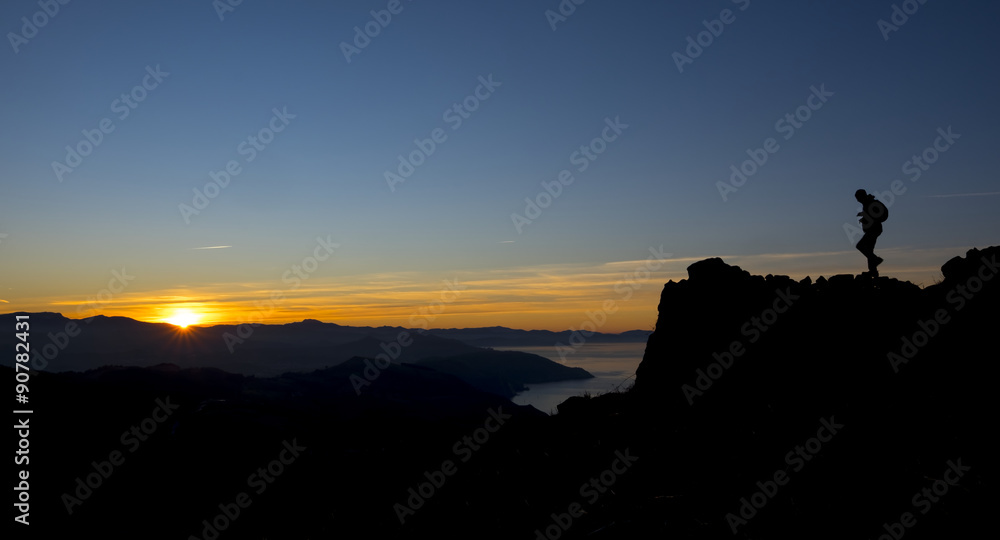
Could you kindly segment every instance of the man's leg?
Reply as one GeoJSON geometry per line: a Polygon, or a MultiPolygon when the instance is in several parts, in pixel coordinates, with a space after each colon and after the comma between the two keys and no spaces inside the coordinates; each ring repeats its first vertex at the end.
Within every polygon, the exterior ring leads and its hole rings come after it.
{"type": "Polygon", "coordinates": [[[857,249],[867,258],[871,258],[872,254],[873,256],[874,239],[870,233],[865,233],[856,245],[856,249],[857,249]]]}
{"type": "Polygon", "coordinates": [[[883,259],[879,257],[874,254],[874,248],[879,234],[873,234],[871,241],[871,248],[870,248],[872,259],[874,262],[874,267],[876,267],[882,263],[883,259]]]}
{"type": "Polygon", "coordinates": [[[869,271],[873,273],[875,269],[874,258],[875,257],[873,252],[875,236],[870,233],[865,233],[859,242],[857,243],[856,248],[866,257],[869,271]]]}

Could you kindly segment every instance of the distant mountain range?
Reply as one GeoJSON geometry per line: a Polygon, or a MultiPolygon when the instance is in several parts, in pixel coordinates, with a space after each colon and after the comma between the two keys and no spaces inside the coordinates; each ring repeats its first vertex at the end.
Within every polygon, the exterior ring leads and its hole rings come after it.
{"type": "MultiPolygon", "coordinates": [[[[458,340],[473,345],[483,347],[528,347],[554,346],[558,344],[568,345],[573,334],[570,330],[556,332],[545,330],[528,330],[512,329],[500,326],[491,327],[460,329],[435,329],[427,331],[433,335],[458,340]]],[[[632,330],[616,334],[595,332],[586,336],[587,343],[625,343],[646,342],[651,332],[646,330],[632,330]]]]}
{"type": "MultiPolygon", "coordinates": [[[[543,332],[539,334],[507,329],[425,331],[391,327],[350,327],[308,319],[297,323],[251,326],[221,325],[181,329],[168,323],[147,323],[124,317],[97,316],[86,319],[69,319],[59,313],[30,313],[32,368],[51,372],[84,371],[107,366],[147,366],[170,364],[183,368],[214,368],[237,374],[271,377],[291,372],[304,372],[336,366],[357,357],[401,364],[420,364],[457,376],[478,389],[509,398],[526,389],[526,385],[594,377],[581,368],[571,368],[537,355],[512,351],[498,351],[470,344],[460,338],[465,334],[475,343],[533,344],[558,342],[559,333],[543,332]]],[[[0,345],[13,350],[15,337],[11,332],[0,335],[0,345]]],[[[0,320],[13,320],[15,314],[5,314],[0,320]]],[[[10,366],[14,360],[4,357],[1,363],[10,366]]],[[[615,335],[602,333],[601,339],[613,339],[615,335]]]]}
{"type": "MultiPolygon", "coordinates": [[[[534,355],[478,348],[437,334],[401,333],[401,328],[358,329],[309,321],[258,328],[230,353],[221,335],[235,326],[188,330],[118,318],[71,321],[57,314],[31,314],[32,353],[49,346],[51,372],[30,374],[30,407],[31,517],[36,538],[94,537],[131,539],[500,538],[504,539],[733,538],[967,538],[990,530],[996,511],[996,331],[1000,326],[1000,247],[989,247],[945,262],[941,282],[925,288],[891,278],[845,275],[796,280],[780,275],[757,276],[714,257],[689,265],[687,278],[663,286],[656,323],[630,391],[567,399],[552,417],[505,399],[520,384],[582,374],[534,355]],[[266,378],[196,366],[203,361],[256,363],[257,369],[297,367],[294,372],[266,378]],[[68,365],[139,359],[151,367],[108,367],[65,373],[68,365]],[[61,335],[69,324],[85,324],[76,336],[61,335]]],[[[13,316],[2,315],[0,326],[13,330],[13,316]]],[[[1,346],[10,346],[12,331],[0,333],[1,346]]],[[[0,366],[0,376],[15,379],[14,370],[0,366]]]]}

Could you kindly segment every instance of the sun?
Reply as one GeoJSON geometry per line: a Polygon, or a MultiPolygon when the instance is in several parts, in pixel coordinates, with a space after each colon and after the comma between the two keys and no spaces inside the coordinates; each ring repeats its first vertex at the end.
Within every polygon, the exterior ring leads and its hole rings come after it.
{"type": "Polygon", "coordinates": [[[191,325],[196,324],[201,320],[201,315],[187,308],[176,308],[170,317],[166,318],[165,321],[169,323],[182,328],[186,328],[191,325]]]}

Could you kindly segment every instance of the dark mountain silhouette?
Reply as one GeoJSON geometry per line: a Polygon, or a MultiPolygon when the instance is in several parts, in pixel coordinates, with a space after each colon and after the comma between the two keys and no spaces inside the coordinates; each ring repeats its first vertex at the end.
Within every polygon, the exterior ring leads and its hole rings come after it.
{"type": "Polygon", "coordinates": [[[565,401],[555,417],[512,405],[496,393],[480,391],[461,379],[464,361],[431,360],[387,366],[357,395],[351,377],[372,361],[360,357],[323,370],[265,378],[174,365],[36,374],[32,381],[33,422],[45,427],[32,434],[34,520],[47,538],[94,532],[110,538],[203,538],[213,520],[224,527],[217,538],[668,538],[959,538],[991,530],[997,484],[994,439],[996,331],[1000,323],[996,270],[1000,248],[992,247],[950,260],[942,268],[944,281],[924,289],[886,277],[872,279],[846,275],[796,281],[783,276],[757,276],[713,258],[690,265],[688,279],[666,285],[633,391],[565,401]],[[126,460],[69,516],[60,499],[119,449],[126,460]],[[123,448],[122,434],[148,417],[157,400],[169,398],[178,408],[134,453],[123,448]],[[260,494],[248,485],[254,473],[280,457],[291,441],[305,449],[260,494]],[[253,499],[232,521],[220,517],[242,491],[253,499]],[[455,375],[439,370],[450,363],[455,375]]]}
{"type": "MultiPolygon", "coordinates": [[[[414,332],[406,338],[413,342],[405,347],[399,347],[400,351],[399,356],[395,359],[401,362],[415,362],[424,358],[440,356],[450,356],[491,352],[482,348],[468,345],[460,341],[414,332]]],[[[372,357],[385,353],[382,343],[387,343],[372,336],[367,336],[359,340],[339,346],[335,350],[338,357],[347,354],[349,358],[355,356],[372,357]]]]}
{"type": "MultiPolygon", "coordinates": [[[[498,326],[493,327],[458,329],[434,329],[427,332],[433,335],[458,340],[468,344],[483,347],[506,347],[553,346],[558,343],[568,344],[573,332],[568,330],[559,332],[544,330],[528,330],[512,329],[498,326]]],[[[644,330],[632,330],[616,334],[596,332],[587,336],[587,343],[621,343],[644,342],[649,337],[649,332],[644,330]]]]}
{"type": "MultiPolygon", "coordinates": [[[[30,313],[34,347],[33,367],[51,371],[83,371],[107,365],[142,366],[170,363],[184,368],[211,367],[248,375],[274,376],[293,371],[310,371],[336,365],[354,357],[375,358],[382,354],[396,363],[414,363],[429,358],[442,359],[461,356],[461,361],[454,364],[467,377],[496,388],[516,388],[515,392],[523,390],[526,384],[592,377],[583,370],[568,368],[541,356],[525,353],[510,355],[425,332],[394,327],[351,327],[311,320],[281,325],[260,325],[239,342],[226,340],[243,336],[237,326],[190,327],[182,331],[170,324],[141,322],[129,318],[98,316],[88,319],[69,319],[57,313],[30,313]],[[493,385],[488,379],[501,376],[501,359],[510,359],[513,364],[493,385]]],[[[16,339],[13,334],[2,334],[0,346],[13,348],[16,339]]],[[[511,390],[504,390],[501,395],[512,397],[511,390]]],[[[2,362],[12,366],[12,359],[4,358],[2,362]]],[[[14,314],[3,316],[12,319],[14,314]]]]}
{"type": "Polygon", "coordinates": [[[697,262],[688,267],[689,279],[665,285],[658,308],[659,316],[630,394],[568,400],[560,408],[560,416],[592,422],[596,418],[634,419],[632,444],[641,452],[655,457],[643,495],[627,499],[600,522],[654,519],[641,508],[658,507],[656,495],[672,497],[660,509],[657,530],[685,537],[733,537],[727,514],[735,514],[736,536],[748,538],[790,538],[802,536],[880,538],[908,511],[917,521],[913,529],[903,525],[907,538],[935,538],[971,534],[992,510],[992,490],[996,488],[995,445],[989,421],[997,405],[992,363],[997,356],[995,333],[1000,326],[998,263],[1000,248],[993,247],[954,258],[942,266],[943,281],[923,289],[895,279],[845,275],[795,281],[785,276],[754,276],[717,258],[697,262]],[[756,482],[771,482],[779,470],[788,480],[761,509],[749,508],[746,514],[757,514],[745,524],[737,522],[742,499],[762,490],[756,482]],[[973,468],[944,495],[914,496],[945,477],[949,464],[960,460],[973,468]],[[795,451],[817,435],[824,422],[844,425],[841,432],[802,459],[795,451]]]}
{"type": "Polygon", "coordinates": [[[526,384],[548,383],[568,380],[594,378],[591,374],[579,367],[568,367],[554,362],[538,363],[536,355],[515,351],[485,351],[458,355],[445,358],[431,357],[420,360],[418,365],[429,367],[441,372],[454,375],[478,389],[506,397],[512,397],[516,394],[527,389],[526,384]]]}
{"type": "MultiPolygon", "coordinates": [[[[95,530],[106,526],[110,515],[118,516],[110,537],[176,538],[201,537],[201,520],[210,519],[240,491],[253,495],[256,505],[227,536],[233,538],[250,538],[258,525],[277,526],[276,515],[285,515],[284,533],[270,528],[272,537],[299,537],[335,516],[360,508],[357,519],[371,519],[379,513],[373,501],[397,497],[381,479],[397,477],[399,483],[419,479],[419,469],[452,448],[421,444],[426,441],[451,442],[481,426],[491,410],[525,421],[545,414],[473,388],[452,375],[414,365],[390,365],[358,396],[349,377],[365,369],[364,359],[355,358],[336,366],[310,373],[292,373],[272,378],[251,377],[209,368],[182,369],[169,363],[151,367],[105,367],[80,373],[36,374],[33,384],[31,425],[47,425],[32,432],[32,464],[37,463],[31,477],[35,503],[30,517],[40,538],[59,530],[95,530]],[[284,441],[294,441],[310,450],[260,497],[248,484],[248,475],[278,458],[284,441]],[[103,480],[68,514],[61,495],[76,496],[76,478],[86,479],[98,467],[106,471],[116,450],[125,461],[103,480]],[[157,428],[151,412],[160,401],[177,408],[157,428]],[[331,489],[326,499],[317,498],[318,480],[331,489]],[[142,441],[128,433],[131,425],[138,428],[142,441]]],[[[0,371],[13,379],[13,371],[4,366],[0,371]]]]}

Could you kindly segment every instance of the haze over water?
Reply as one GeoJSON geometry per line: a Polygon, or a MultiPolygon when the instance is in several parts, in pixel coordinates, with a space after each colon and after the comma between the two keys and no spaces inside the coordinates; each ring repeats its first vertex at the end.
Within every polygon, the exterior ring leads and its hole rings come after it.
{"type": "Polygon", "coordinates": [[[632,343],[586,343],[572,353],[565,355],[565,362],[561,359],[555,347],[496,347],[497,350],[516,350],[539,355],[571,367],[581,367],[595,376],[591,379],[574,380],[530,385],[530,389],[511,398],[513,402],[520,405],[531,405],[548,414],[556,413],[556,406],[570,397],[582,395],[586,392],[597,395],[613,391],[617,388],[624,390],[632,384],[635,371],[642,359],[646,345],[645,341],[632,343]]]}

